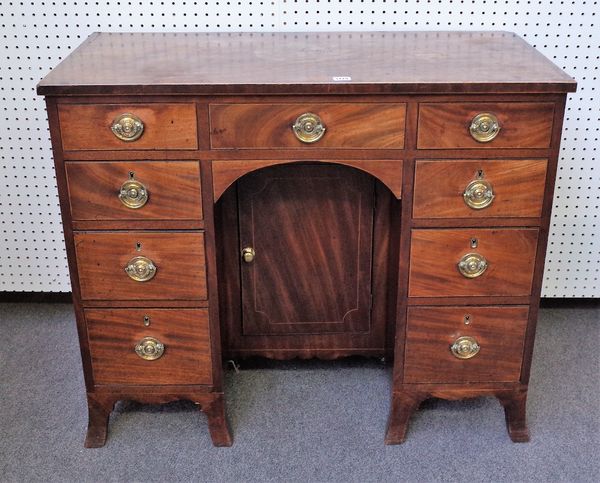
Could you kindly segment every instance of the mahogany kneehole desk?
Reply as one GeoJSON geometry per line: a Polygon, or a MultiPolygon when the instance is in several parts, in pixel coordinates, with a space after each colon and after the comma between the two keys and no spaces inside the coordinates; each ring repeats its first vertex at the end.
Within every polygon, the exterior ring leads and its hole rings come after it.
{"type": "Polygon", "coordinates": [[[224,407],[222,357],[333,358],[355,355],[393,358],[392,397],[386,443],[403,442],[410,416],[426,397],[456,399],[494,395],[504,404],[508,431],[513,441],[527,441],[526,400],[566,93],[575,91],[575,82],[522,40],[507,32],[240,34],[93,34],[37,86],[46,98],[89,409],[88,448],[105,444],[109,415],[116,400],[131,399],[152,404],[190,398],[205,412],[214,445],[232,445],[224,407]]]}

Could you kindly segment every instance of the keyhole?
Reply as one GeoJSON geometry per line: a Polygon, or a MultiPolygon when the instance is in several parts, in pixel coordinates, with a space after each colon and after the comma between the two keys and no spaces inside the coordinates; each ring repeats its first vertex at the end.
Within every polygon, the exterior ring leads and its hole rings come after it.
{"type": "Polygon", "coordinates": [[[478,169],[477,171],[476,178],[479,179],[483,179],[484,177],[484,171],[482,169],[478,169]]]}
{"type": "Polygon", "coordinates": [[[142,247],[142,243],[140,242],[136,242],[136,251],[141,251],[142,247]]]}
{"type": "Polygon", "coordinates": [[[129,179],[132,180],[134,179],[134,173],[133,171],[129,171],[129,179]]]}
{"type": "Polygon", "coordinates": [[[473,248],[477,248],[478,244],[478,242],[477,238],[471,238],[470,241],[470,247],[473,248]]]}
{"type": "Polygon", "coordinates": [[[471,322],[471,316],[467,314],[467,315],[464,316],[464,323],[465,325],[469,325],[471,322]]]}
{"type": "Polygon", "coordinates": [[[149,325],[150,327],[150,316],[146,315],[144,315],[143,320],[144,326],[148,327],[149,325]]]}

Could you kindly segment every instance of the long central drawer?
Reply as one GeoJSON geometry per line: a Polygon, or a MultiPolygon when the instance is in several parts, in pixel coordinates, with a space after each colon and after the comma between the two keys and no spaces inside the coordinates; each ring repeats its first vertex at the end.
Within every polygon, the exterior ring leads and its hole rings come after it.
{"type": "Polygon", "coordinates": [[[210,130],[211,148],[216,149],[253,148],[304,148],[312,146],[316,148],[327,148],[402,149],[404,145],[404,136],[406,107],[405,103],[276,103],[210,104],[210,130]],[[291,127],[298,123],[302,124],[310,141],[302,142],[291,127]],[[322,136],[310,136],[323,129],[322,136]],[[300,117],[307,114],[311,115],[310,119],[300,117]]]}

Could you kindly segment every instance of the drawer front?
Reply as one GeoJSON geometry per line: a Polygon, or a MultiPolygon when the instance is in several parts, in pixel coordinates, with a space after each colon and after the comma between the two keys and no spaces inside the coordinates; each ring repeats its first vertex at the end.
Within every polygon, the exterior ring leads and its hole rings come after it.
{"type": "Polygon", "coordinates": [[[470,218],[493,217],[540,217],[541,213],[546,179],[547,160],[456,160],[440,161],[418,160],[416,166],[414,188],[413,218],[470,218]]]}
{"type": "Polygon", "coordinates": [[[212,384],[211,356],[209,330],[209,317],[207,309],[85,309],[85,315],[88,331],[89,345],[92,362],[94,383],[98,385],[109,384],[133,384],[144,385],[177,384],[212,384]],[[137,354],[136,347],[143,357],[137,354]]]}
{"type": "Polygon", "coordinates": [[[404,383],[459,383],[482,382],[517,382],[520,377],[521,366],[528,315],[528,307],[524,306],[510,307],[409,307],[408,312],[404,372],[404,383]]]}
{"type": "MultiPolygon", "coordinates": [[[[531,103],[521,102],[499,103],[476,102],[474,103],[422,103],[419,107],[418,134],[417,148],[422,149],[475,148],[549,148],[553,123],[554,103],[531,103]],[[478,115],[489,113],[496,117],[499,125],[499,131],[493,139],[484,142],[476,141],[471,133],[471,125],[480,130],[485,129],[478,115]]],[[[489,134],[491,126],[487,124],[489,134]]]]}
{"type": "Polygon", "coordinates": [[[156,162],[120,161],[118,162],[66,162],[65,167],[73,220],[145,220],[202,219],[201,185],[199,161],[162,161],[156,162]]]}
{"type": "Polygon", "coordinates": [[[538,235],[538,230],[533,228],[519,229],[416,229],[412,230],[409,278],[409,297],[490,296],[529,296],[531,290],[538,235]],[[472,279],[459,272],[459,262],[464,261],[463,269],[472,279]],[[472,248],[472,242],[476,240],[477,248],[472,248]]]}
{"type": "Polygon", "coordinates": [[[79,232],[74,235],[75,246],[82,300],[207,300],[204,240],[204,234],[200,232],[129,232],[125,233],[109,232],[79,232]],[[151,278],[145,281],[134,280],[125,270],[129,266],[139,269],[138,278],[151,278]],[[152,277],[152,265],[156,268],[152,277]]]}
{"type": "Polygon", "coordinates": [[[194,103],[155,103],[151,104],[60,104],[58,110],[63,148],[65,151],[74,150],[119,150],[194,149],[198,148],[196,108],[194,103]],[[131,140],[122,140],[113,132],[112,126],[122,126],[125,130],[130,124],[131,118],[118,120],[124,114],[132,114],[144,125],[140,135],[136,140],[134,132],[140,133],[139,128],[130,129],[131,140]]]}
{"type": "MultiPolygon", "coordinates": [[[[406,105],[399,103],[292,103],[290,104],[214,104],[210,105],[211,147],[215,149],[250,148],[305,148],[309,147],[322,148],[364,148],[375,149],[380,148],[401,149],[404,145],[404,136],[406,105]],[[303,113],[311,113],[317,115],[325,129],[324,134],[316,141],[307,143],[299,140],[292,127],[303,113]]],[[[314,133],[315,121],[308,129],[314,133]]],[[[301,120],[298,125],[307,127],[301,120]]]]}

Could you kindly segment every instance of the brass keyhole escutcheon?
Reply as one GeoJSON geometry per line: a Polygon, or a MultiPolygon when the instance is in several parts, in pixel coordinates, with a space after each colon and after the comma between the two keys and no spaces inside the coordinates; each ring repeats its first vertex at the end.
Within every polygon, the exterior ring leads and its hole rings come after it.
{"type": "Polygon", "coordinates": [[[463,359],[469,359],[473,357],[478,354],[480,350],[480,346],[476,339],[472,337],[468,336],[460,336],[450,347],[451,352],[456,358],[463,359]]]}
{"type": "Polygon", "coordinates": [[[469,129],[471,136],[478,142],[484,143],[492,141],[499,133],[501,128],[497,117],[491,113],[479,113],[472,120],[469,129]]]}
{"type": "Polygon", "coordinates": [[[487,181],[479,179],[470,182],[465,189],[463,196],[464,201],[466,205],[473,209],[482,209],[488,207],[492,203],[495,196],[491,184],[487,181]]]}
{"type": "Polygon", "coordinates": [[[305,143],[314,143],[323,137],[326,129],[318,115],[311,113],[304,113],[298,117],[292,126],[293,131],[298,140],[305,143]]]}
{"type": "Polygon", "coordinates": [[[142,256],[137,256],[130,260],[125,268],[125,271],[130,278],[134,281],[143,282],[151,280],[156,275],[157,268],[153,261],[146,257],[142,256]]]}
{"type": "Polygon", "coordinates": [[[242,258],[245,263],[249,263],[253,262],[254,259],[256,254],[253,248],[251,247],[244,247],[241,252],[242,258]]]}
{"type": "Polygon", "coordinates": [[[459,271],[464,277],[469,278],[476,278],[482,275],[486,271],[488,267],[488,263],[486,259],[481,255],[477,253],[468,253],[461,258],[457,265],[459,271]]]}
{"type": "Polygon", "coordinates": [[[164,344],[157,339],[152,337],[144,337],[135,347],[135,351],[138,356],[145,360],[155,360],[160,358],[164,353],[165,348],[164,344]]]}
{"type": "Polygon", "coordinates": [[[127,207],[133,209],[138,209],[142,207],[147,203],[149,194],[147,189],[144,184],[132,178],[123,183],[120,189],[118,197],[121,202],[127,207]]]}
{"type": "Polygon", "coordinates": [[[121,140],[127,142],[131,142],[140,138],[144,130],[144,125],[141,119],[136,115],[128,113],[124,113],[115,118],[111,126],[111,130],[116,137],[121,140]]]}

